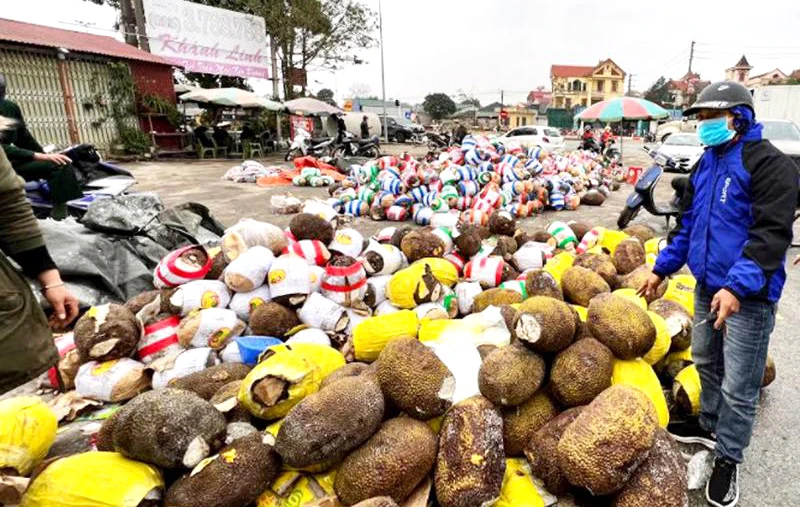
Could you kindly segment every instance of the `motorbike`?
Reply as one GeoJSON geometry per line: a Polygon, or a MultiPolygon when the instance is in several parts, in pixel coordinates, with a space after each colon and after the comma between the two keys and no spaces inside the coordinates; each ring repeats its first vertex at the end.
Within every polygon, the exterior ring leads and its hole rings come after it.
{"type": "MultiPolygon", "coordinates": [[[[118,196],[127,192],[129,188],[136,184],[136,180],[130,172],[113,164],[103,161],[93,146],[88,144],[79,144],[66,149],[60,152],[70,158],[83,194],[81,198],[76,199],[66,202],[69,215],[80,219],[86,212],[93,201],[100,199],[118,196]]],[[[42,219],[49,217],[54,206],[49,196],[49,188],[46,180],[37,180],[25,182],[25,194],[32,207],[36,217],[42,219]]],[[[46,149],[45,152],[52,152],[52,149],[46,149]]]]}
{"type": "Polygon", "coordinates": [[[656,137],[655,133],[647,131],[644,135],[644,141],[648,143],[650,142],[654,142],[656,141],[656,137]]]}
{"type": "Polygon", "coordinates": [[[616,147],[614,138],[610,138],[606,143],[603,152],[603,157],[612,162],[619,164],[621,161],[621,155],[620,150],[616,147]]]}
{"type": "Polygon", "coordinates": [[[583,138],[580,149],[596,153],[600,153],[601,149],[599,145],[594,137],[583,138]]]}
{"type": "Polygon", "coordinates": [[[688,184],[688,177],[677,177],[673,179],[671,184],[674,192],[672,200],[665,204],[657,204],[655,198],[655,190],[666,169],[674,168],[675,162],[669,157],[645,148],[649,155],[654,158],[655,163],[648,170],[643,173],[635,185],[634,190],[627,199],[625,207],[619,215],[617,224],[620,229],[627,227],[643,208],[654,216],[664,217],[666,221],[667,232],[669,232],[672,218],[677,219],[680,210],[679,206],[688,184]]]}
{"type": "Polygon", "coordinates": [[[342,142],[336,145],[333,149],[333,159],[345,156],[358,156],[372,158],[376,158],[380,156],[380,147],[378,135],[367,139],[359,139],[348,131],[344,136],[342,142]]]}
{"type": "Polygon", "coordinates": [[[298,129],[285,156],[285,161],[290,161],[296,157],[311,156],[318,158],[331,155],[332,149],[334,142],[334,138],[328,138],[316,139],[312,138],[310,133],[302,129],[298,129]]]}
{"type": "Polygon", "coordinates": [[[449,147],[451,144],[451,136],[449,132],[438,133],[434,132],[428,132],[426,134],[428,146],[429,149],[432,150],[440,149],[449,147]]]}

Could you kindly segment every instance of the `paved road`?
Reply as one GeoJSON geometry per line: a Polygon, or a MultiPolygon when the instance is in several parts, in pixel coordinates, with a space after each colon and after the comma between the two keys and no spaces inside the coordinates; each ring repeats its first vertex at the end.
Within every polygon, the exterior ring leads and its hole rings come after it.
{"type": "MultiPolygon", "coordinates": [[[[797,310],[800,299],[800,267],[791,269],[770,349],[777,365],[777,380],[763,392],[752,443],[741,474],[742,492],[740,506],[794,507],[800,504],[800,467],[796,465],[800,450],[800,347],[797,342],[800,328],[800,314],[797,310]]],[[[140,182],[139,189],[157,191],[168,206],[189,200],[205,203],[224,223],[231,224],[243,216],[270,221],[282,226],[288,223],[290,217],[277,215],[270,210],[269,199],[276,189],[262,189],[250,184],[236,184],[219,180],[234,161],[194,161],[189,164],[166,162],[150,162],[128,165],[140,182]]],[[[575,212],[546,213],[541,216],[523,221],[521,227],[531,230],[545,227],[553,218],[582,220],[588,223],[613,227],[630,188],[624,185],[622,190],[613,194],[602,207],[582,207],[575,212]]],[[[624,142],[624,160],[629,165],[647,166],[648,158],[641,149],[642,142],[624,142]]],[[[370,234],[388,224],[359,218],[355,226],[365,234],[370,234]]],[[[324,190],[292,187],[285,189],[302,198],[324,195],[324,190]]],[[[659,199],[668,199],[672,191],[668,183],[674,175],[666,175],[657,194],[659,199]]],[[[647,223],[664,233],[664,222],[645,215],[636,219],[647,223]]],[[[705,505],[700,492],[692,495],[692,506],[705,505]]],[[[400,153],[404,146],[387,146],[389,152],[400,153]]]]}

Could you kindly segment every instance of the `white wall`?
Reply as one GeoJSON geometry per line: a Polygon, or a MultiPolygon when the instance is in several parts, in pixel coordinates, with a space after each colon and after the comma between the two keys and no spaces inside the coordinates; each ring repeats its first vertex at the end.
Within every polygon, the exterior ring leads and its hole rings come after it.
{"type": "Polygon", "coordinates": [[[780,119],[791,120],[800,125],[800,85],[780,85],[778,86],[768,86],[755,88],[753,94],[755,111],[757,119],[780,119]]]}

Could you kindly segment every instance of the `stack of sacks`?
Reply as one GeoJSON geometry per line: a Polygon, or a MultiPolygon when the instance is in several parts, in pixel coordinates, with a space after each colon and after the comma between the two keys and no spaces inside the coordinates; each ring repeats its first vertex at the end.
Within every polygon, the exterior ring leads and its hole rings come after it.
{"type": "Polygon", "coordinates": [[[318,168],[308,167],[301,169],[300,174],[292,179],[293,186],[303,186],[318,187],[331,185],[334,181],[332,177],[323,174],[318,168]]]}
{"type": "Polygon", "coordinates": [[[226,172],[222,179],[232,181],[238,183],[255,183],[259,178],[278,174],[284,169],[276,166],[266,167],[254,160],[246,160],[240,164],[232,167],[226,172]]]}
{"type": "MultiPolygon", "coordinates": [[[[80,366],[74,382],[79,395],[124,404],[101,427],[95,438],[97,450],[62,458],[33,479],[20,505],[38,507],[84,497],[83,506],[122,505],[120,498],[137,507],[212,505],[234,507],[286,505],[288,501],[317,502],[324,498],[342,505],[400,505],[412,498],[434,496],[437,505],[550,506],[563,496],[579,495],[585,504],[684,506],[686,502],[686,465],[666,431],[674,383],[675,405],[693,411],[699,391],[688,351],[691,344],[691,277],[681,274],[665,282],[649,302],[634,293],[649,273],[648,256],[659,249],[660,239],[642,225],[619,231],[557,221],[531,234],[517,228],[516,217],[502,209],[491,214],[486,225],[428,228],[390,227],[367,239],[354,229],[332,227],[337,211],[313,201],[283,231],[270,224],[247,219],[227,230],[219,253],[195,245],[167,255],[155,273],[158,288],[126,303],[93,308],[76,324],[73,341],[80,366]],[[242,363],[245,339],[263,339],[255,365],[242,363]],[[86,477],[103,480],[104,491],[86,477]]],[[[25,399],[0,403],[0,434],[14,438],[10,447],[0,440],[0,467],[27,477],[55,439],[53,417],[42,404],[25,399]],[[25,419],[40,420],[37,432],[25,431],[25,419]]],[[[74,370],[74,356],[57,370],[62,377],[74,370]]]]}
{"type": "Polygon", "coordinates": [[[348,178],[330,188],[331,198],[329,202],[340,213],[356,216],[369,216],[375,220],[404,221],[412,218],[417,224],[454,227],[458,222],[485,226],[490,215],[497,210],[505,210],[517,218],[528,217],[545,209],[562,210],[575,210],[580,204],[601,205],[611,190],[619,187],[619,168],[605,166],[603,160],[590,152],[578,151],[563,155],[546,153],[537,148],[525,151],[518,146],[491,143],[484,136],[467,136],[460,147],[451,147],[432,162],[420,161],[408,155],[382,157],[364,164],[350,166],[348,178]]]}

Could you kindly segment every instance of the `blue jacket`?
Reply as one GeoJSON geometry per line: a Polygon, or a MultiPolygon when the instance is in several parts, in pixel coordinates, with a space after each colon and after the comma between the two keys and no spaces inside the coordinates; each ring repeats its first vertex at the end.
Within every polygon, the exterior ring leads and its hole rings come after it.
{"type": "Polygon", "coordinates": [[[653,271],[662,277],[670,275],[687,263],[700,286],[711,292],[726,288],[740,300],[754,298],[778,302],[787,275],[784,268],[785,254],[792,241],[792,227],[798,195],[798,174],[795,164],[766,140],[761,139],[761,124],[754,124],[746,133],[723,145],[707,149],[693,170],[690,181],[681,203],[681,212],[676,229],[670,234],[670,243],[659,255],[653,271]]]}

